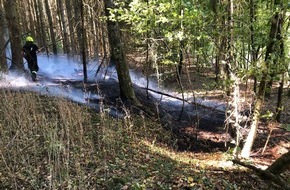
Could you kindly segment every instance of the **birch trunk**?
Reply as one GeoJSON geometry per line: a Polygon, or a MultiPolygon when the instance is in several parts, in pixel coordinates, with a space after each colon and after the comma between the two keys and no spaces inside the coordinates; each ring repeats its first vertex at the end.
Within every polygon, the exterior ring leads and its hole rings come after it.
{"type": "MultiPolygon", "coordinates": [[[[269,44],[267,45],[265,59],[261,69],[262,71],[262,78],[260,82],[257,98],[254,108],[253,122],[252,122],[249,134],[248,135],[246,141],[242,150],[241,155],[244,158],[249,158],[252,148],[257,132],[261,109],[263,104],[265,93],[267,81],[269,74],[270,63],[273,61],[271,55],[273,53],[276,51],[274,44],[278,42],[277,41],[278,33],[280,25],[279,22],[281,22],[281,16],[280,12],[276,12],[274,16],[272,17],[271,21],[271,25],[269,37],[269,44]]],[[[275,2],[276,7],[279,4],[277,0],[275,2]]]]}

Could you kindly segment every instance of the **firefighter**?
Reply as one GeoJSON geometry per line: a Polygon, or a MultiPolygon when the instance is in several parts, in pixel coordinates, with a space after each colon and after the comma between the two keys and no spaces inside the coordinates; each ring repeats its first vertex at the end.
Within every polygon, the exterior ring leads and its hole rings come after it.
{"type": "Polygon", "coordinates": [[[26,42],[24,46],[22,47],[23,57],[27,60],[29,71],[30,69],[32,80],[35,81],[36,81],[36,79],[37,73],[39,69],[37,59],[37,52],[40,52],[40,50],[36,44],[35,45],[33,38],[31,36],[27,36],[29,37],[26,37],[26,42]]]}

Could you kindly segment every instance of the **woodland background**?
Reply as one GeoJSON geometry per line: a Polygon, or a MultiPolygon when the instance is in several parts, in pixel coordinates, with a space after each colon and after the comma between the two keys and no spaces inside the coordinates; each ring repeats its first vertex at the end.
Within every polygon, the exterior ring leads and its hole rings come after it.
{"type": "MultiPolygon", "coordinates": [[[[149,113],[153,110],[147,110],[146,105],[142,105],[135,94],[129,74],[129,68],[137,69],[149,78],[154,76],[161,87],[168,87],[183,94],[191,93],[195,96],[203,92],[198,92],[195,85],[200,77],[204,76],[204,92],[214,89],[214,94],[220,94],[219,99],[227,103],[225,127],[231,133],[235,143],[231,153],[236,158],[249,159],[256,139],[260,133],[259,126],[271,126],[267,129],[270,135],[274,127],[285,132],[289,127],[289,114],[286,107],[289,101],[289,47],[290,5],[287,0],[208,0],[204,1],[194,0],[134,0],[130,1],[66,0],[0,0],[0,41],[1,53],[0,60],[1,70],[6,73],[10,69],[24,71],[23,59],[20,51],[27,35],[33,36],[39,47],[43,47],[47,54],[64,54],[77,57],[83,65],[84,84],[87,80],[86,66],[92,60],[98,60],[101,68],[111,64],[115,65],[118,75],[120,96],[126,105],[133,105],[149,113]],[[271,106],[265,107],[271,102],[271,106]]],[[[253,169],[270,178],[278,184],[287,187],[287,180],[279,175],[287,170],[290,163],[289,138],[285,138],[284,146],[286,150],[283,155],[266,170],[253,169]]],[[[123,188],[131,186],[122,181],[123,188]]],[[[193,178],[187,178],[188,182],[193,182],[193,178]]],[[[14,182],[17,181],[14,174],[14,182]]],[[[115,182],[121,179],[117,178],[115,182]]]]}

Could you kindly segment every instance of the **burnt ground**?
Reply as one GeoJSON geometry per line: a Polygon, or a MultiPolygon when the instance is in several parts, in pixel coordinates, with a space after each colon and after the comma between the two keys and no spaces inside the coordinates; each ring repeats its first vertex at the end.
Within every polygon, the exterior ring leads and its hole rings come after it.
{"type": "MultiPolygon", "coordinates": [[[[151,95],[147,96],[147,91],[143,88],[134,85],[135,92],[138,99],[141,103],[155,112],[155,116],[147,115],[155,119],[159,119],[164,127],[172,131],[176,136],[177,141],[176,143],[178,151],[191,151],[197,153],[211,153],[230,152],[234,145],[228,142],[226,147],[224,143],[231,140],[224,127],[225,115],[224,111],[215,108],[193,103],[192,101],[185,101],[183,105],[181,101],[177,101],[180,97],[161,92],[157,93],[162,94],[162,100],[151,95]],[[165,101],[166,97],[176,101],[165,101]]],[[[286,96],[284,98],[285,109],[282,115],[282,123],[276,123],[263,118],[259,125],[259,131],[253,149],[251,157],[252,161],[258,166],[264,168],[268,166],[280,156],[289,150],[290,146],[290,132],[284,128],[290,119],[290,106],[288,106],[290,97],[286,96]]],[[[91,99],[90,102],[95,103],[102,101],[108,106],[112,108],[118,113],[122,113],[122,109],[124,105],[120,100],[119,93],[119,86],[117,81],[113,79],[101,80],[96,83],[91,83],[86,86],[87,90],[101,95],[104,99],[91,99]]],[[[185,82],[184,89],[194,89],[196,98],[216,101],[226,103],[226,99],[222,91],[214,87],[214,79],[209,75],[195,75],[194,79],[191,84],[185,82]]],[[[253,96],[250,92],[251,84],[243,84],[241,87],[241,110],[249,110],[253,100],[253,96]]],[[[277,93],[274,89],[270,99],[266,99],[263,109],[264,113],[275,110],[277,93]]],[[[165,87],[170,85],[173,90],[178,90],[178,85],[175,78],[168,77],[165,81],[165,87]]],[[[83,88],[82,81],[54,81],[64,84],[68,84],[78,88],[83,88]]],[[[247,132],[249,128],[249,124],[244,126],[244,131],[247,132]]],[[[137,114],[143,110],[138,108],[134,110],[137,114]]]]}
{"type": "MultiPolygon", "coordinates": [[[[290,96],[287,96],[287,91],[289,91],[289,84],[284,86],[283,106],[283,110],[280,123],[274,122],[271,117],[262,117],[260,122],[257,136],[252,150],[251,161],[255,163],[258,166],[264,168],[270,165],[275,160],[290,149],[290,96]],[[287,126],[289,130],[286,130],[287,126]]],[[[211,71],[207,71],[202,75],[193,71],[191,74],[184,74],[184,78],[182,78],[184,89],[191,90],[189,89],[194,89],[197,98],[217,101],[227,103],[227,98],[221,90],[215,86],[214,76],[211,71]]],[[[224,127],[208,127],[205,129],[202,125],[197,128],[193,125],[189,125],[181,129],[183,133],[190,137],[197,136],[203,141],[204,148],[212,152],[224,151],[229,149],[232,145],[229,143],[230,147],[226,148],[225,143],[229,138],[224,127]]],[[[248,115],[248,111],[252,109],[251,105],[253,105],[254,97],[251,89],[253,89],[253,85],[250,80],[247,82],[243,82],[240,86],[240,105],[242,114],[248,115]]],[[[268,113],[275,112],[277,102],[278,88],[278,84],[275,84],[270,97],[265,99],[263,108],[262,109],[262,116],[269,115],[268,113]]],[[[244,135],[243,137],[245,141],[247,132],[249,129],[250,121],[250,117],[248,117],[248,122],[243,126],[244,135]]],[[[178,86],[174,77],[169,77],[165,80],[167,84],[175,84],[177,90],[178,86]]]]}
{"type": "MultiPolygon", "coordinates": [[[[148,113],[147,117],[151,117],[153,120],[160,121],[164,127],[171,131],[174,136],[174,143],[172,148],[182,153],[192,153],[196,159],[207,162],[210,160],[223,161],[225,158],[232,159],[231,153],[233,145],[229,143],[226,148],[225,143],[229,138],[224,127],[225,116],[224,111],[221,111],[215,107],[209,107],[202,105],[193,103],[191,98],[183,104],[175,100],[181,99],[178,95],[178,84],[175,78],[171,76],[164,80],[165,84],[164,86],[172,90],[172,95],[164,93],[162,99],[151,96],[148,98],[145,89],[134,85],[136,95],[140,102],[147,108],[151,108],[155,113],[154,115],[148,113]],[[170,95],[171,101],[165,101],[170,95]]],[[[280,156],[290,149],[290,134],[282,126],[289,121],[290,110],[289,103],[289,97],[284,96],[285,110],[282,116],[282,123],[275,123],[263,118],[259,125],[259,132],[257,136],[249,162],[257,167],[264,169],[271,164],[280,156]],[[267,139],[269,140],[264,151],[264,149],[267,139]]],[[[98,105],[103,105],[111,109],[110,114],[115,117],[123,117],[124,102],[120,102],[118,82],[114,79],[107,79],[105,80],[100,80],[86,84],[86,91],[90,91],[93,94],[98,94],[103,98],[92,98],[86,101],[99,110],[98,105]]],[[[226,103],[227,100],[222,91],[214,86],[214,79],[209,75],[200,75],[196,74],[192,83],[188,83],[186,77],[183,81],[184,85],[184,91],[194,89],[194,93],[196,98],[226,103]]],[[[241,88],[241,110],[248,110],[252,100],[252,96],[249,92],[251,87],[244,84],[241,88]]],[[[84,89],[83,82],[70,79],[66,80],[52,79],[44,79],[50,80],[60,88],[70,86],[79,89],[84,89]]],[[[248,173],[240,174],[230,173],[224,172],[234,181],[250,181],[255,183],[254,177],[248,173]]],[[[263,110],[264,114],[268,110],[275,110],[277,92],[273,91],[271,98],[266,100],[263,110]]],[[[139,115],[144,110],[132,107],[132,111],[139,115]]],[[[283,179],[289,179],[290,171],[283,172],[283,179]]],[[[249,126],[247,125],[245,129],[246,132],[249,126]]]]}

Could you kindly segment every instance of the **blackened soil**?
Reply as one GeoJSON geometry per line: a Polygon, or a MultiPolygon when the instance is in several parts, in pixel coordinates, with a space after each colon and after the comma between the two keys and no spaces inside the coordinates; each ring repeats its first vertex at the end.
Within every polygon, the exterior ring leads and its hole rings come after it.
{"type": "MultiPolygon", "coordinates": [[[[167,129],[172,131],[176,137],[177,141],[177,149],[181,151],[185,150],[190,151],[202,152],[225,151],[224,140],[217,136],[223,135],[225,131],[223,125],[225,117],[222,111],[202,105],[179,101],[178,98],[170,97],[172,101],[164,101],[163,99],[154,97],[152,93],[143,88],[138,86],[134,86],[136,97],[147,110],[149,109],[151,113],[155,113],[153,117],[161,121],[162,125],[167,129]],[[210,135],[203,135],[205,134],[212,134],[210,135]]],[[[86,88],[86,91],[102,96],[102,99],[93,99],[89,101],[96,103],[100,101],[109,106],[114,106],[116,110],[122,112],[122,107],[127,104],[121,100],[120,95],[119,85],[117,81],[112,79],[98,81],[97,83],[88,83],[85,85],[80,81],[74,81],[68,80],[59,82],[64,85],[71,85],[77,88],[86,88]]],[[[145,110],[136,109],[132,108],[137,113],[145,110]]],[[[152,114],[148,114],[149,117],[152,117],[152,114]]],[[[166,98],[166,95],[162,96],[166,98]]]]}

